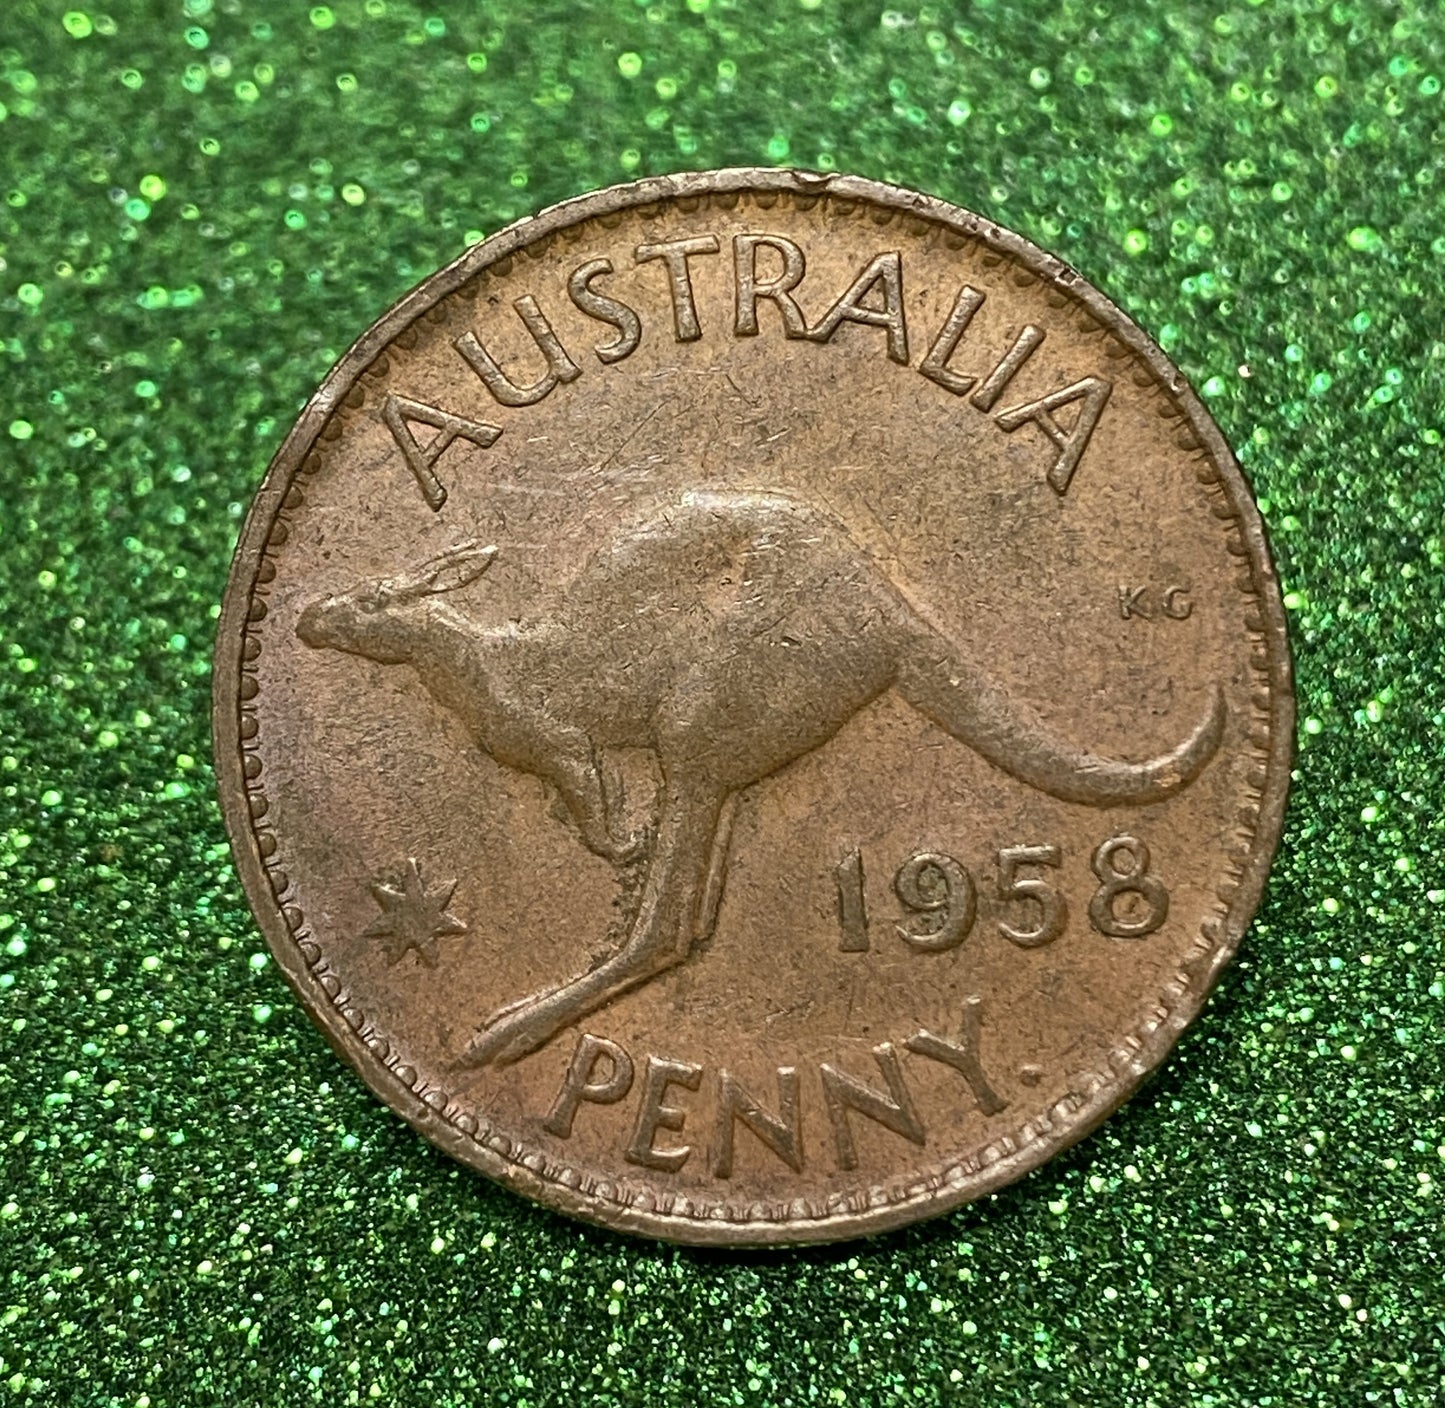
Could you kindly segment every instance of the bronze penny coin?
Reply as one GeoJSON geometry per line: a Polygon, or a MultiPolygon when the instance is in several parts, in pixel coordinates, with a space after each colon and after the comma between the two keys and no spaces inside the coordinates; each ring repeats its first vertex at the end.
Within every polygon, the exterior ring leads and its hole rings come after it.
{"type": "Polygon", "coordinates": [[[243,885],[277,962],[331,1043],[384,1101],[457,1159],[552,1207],[619,1229],[697,1243],[782,1243],[844,1238],[934,1215],[1015,1179],[1098,1124],[1157,1065],[1197,1013],[1253,913],[1279,833],[1291,757],[1292,695],[1283,613],[1256,505],[1219,431],[1161,350],[1076,272],[1013,234],[941,200],[851,177],[740,170],[644,180],[565,203],[487,239],[401,301],[348,351],[300,417],[259,488],[234,560],[217,642],[214,728],[221,795],[243,885]]]}

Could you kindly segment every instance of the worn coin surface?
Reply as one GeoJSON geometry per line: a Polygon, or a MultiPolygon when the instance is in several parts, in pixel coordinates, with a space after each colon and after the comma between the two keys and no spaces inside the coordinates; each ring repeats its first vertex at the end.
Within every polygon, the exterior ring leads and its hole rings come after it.
{"type": "Polygon", "coordinates": [[[941,1212],[1013,1180],[1099,1124],[1163,1058],[1236,948],[1258,899],[1280,827],[1291,753],[1292,695],[1283,614],[1256,506],[1218,430],[1160,349],[1073,270],[1011,233],[937,199],[851,177],[751,170],[651,179],[570,201],[488,239],[405,298],[353,346],[309,404],[264,478],[237,549],[218,636],[214,725],[222,801],[245,891],[282,970],[332,1043],[383,1100],[456,1158],[553,1207],[618,1229],[701,1243],[780,1243],[851,1237],[941,1212]]]}

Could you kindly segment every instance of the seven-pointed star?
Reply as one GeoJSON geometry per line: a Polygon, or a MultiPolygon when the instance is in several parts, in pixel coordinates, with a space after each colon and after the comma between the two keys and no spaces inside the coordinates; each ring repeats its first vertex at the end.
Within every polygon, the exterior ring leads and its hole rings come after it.
{"type": "Polygon", "coordinates": [[[388,965],[396,965],[409,949],[414,949],[422,963],[434,969],[437,965],[437,938],[465,932],[467,926],[446,909],[456,887],[456,879],[443,883],[428,891],[421,877],[415,858],[408,859],[399,889],[377,881],[369,888],[384,912],[363,933],[363,937],[381,938],[388,965]]]}

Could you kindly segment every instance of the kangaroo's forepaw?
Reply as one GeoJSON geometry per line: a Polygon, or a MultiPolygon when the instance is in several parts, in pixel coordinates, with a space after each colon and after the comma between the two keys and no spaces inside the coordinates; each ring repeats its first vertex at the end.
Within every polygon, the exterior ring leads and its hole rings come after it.
{"type": "Polygon", "coordinates": [[[623,865],[629,864],[642,858],[650,852],[652,841],[651,829],[644,828],[631,832],[619,840],[614,840],[614,848],[612,858],[616,864],[623,865]]]}
{"type": "Polygon", "coordinates": [[[628,866],[646,858],[651,852],[652,834],[649,830],[643,829],[620,836],[610,833],[585,840],[590,851],[618,867],[628,866]]]}
{"type": "Polygon", "coordinates": [[[631,864],[645,857],[650,851],[651,833],[647,830],[631,832],[620,836],[600,830],[583,834],[582,838],[589,851],[612,864],[619,867],[631,864]]]}

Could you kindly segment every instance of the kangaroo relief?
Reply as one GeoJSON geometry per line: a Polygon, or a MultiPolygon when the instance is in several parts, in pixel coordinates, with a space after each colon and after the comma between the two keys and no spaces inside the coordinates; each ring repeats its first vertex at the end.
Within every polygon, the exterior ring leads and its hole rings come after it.
{"type": "Polygon", "coordinates": [[[488,618],[484,593],[455,595],[485,574],[498,549],[464,542],[419,566],[307,604],[296,627],[305,644],[412,668],[438,703],[458,716],[477,745],[499,763],[537,776],[557,789],[585,847],[619,867],[639,861],[646,869],[636,912],[622,946],[591,970],[510,1003],[491,1014],[461,1056],[462,1065],[509,1064],[537,1050],[578,1019],[686,960],[714,928],[726,873],[731,813],[739,793],[826,742],[863,708],[890,688],[938,727],[1009,775],[1058,799],[1103,807],[1160,801],[1198,776],[1219,746],[1226,716],[1222,691],[1203,701],[1196,726],[1170,750],[1138,763],[1104,757],[1052,734],[1023,701],[1009,697],[941,633],[831,515],[782,494],[691,492],[624,527],[586,562],[569,587],[519,622],[488,618]],[[624,833],[607,750],[649,749],[662,779],[645,832],[624,833]]]}
{"type": "Polygon", "coordinates": [[[993,223],[928,196],[846,176],[770,169],[654,177],[566,202],[471,246],[366,331],[320,387],[277,454],[242,529],[217,631],[214,722],[219,792],[239,877],[281,975],[379,1098],[456,1159],[555,1208],[619,1229],[710,1245],[809,1242],[887,1230],[1001,1188],[1093,1128],[1131,1094],[1196,1017],[1249,927],[1281,835],[1295,718],[1284,607],[1252,492],[1209,414],[1156,344],[1068,266],[993,223]]]}

